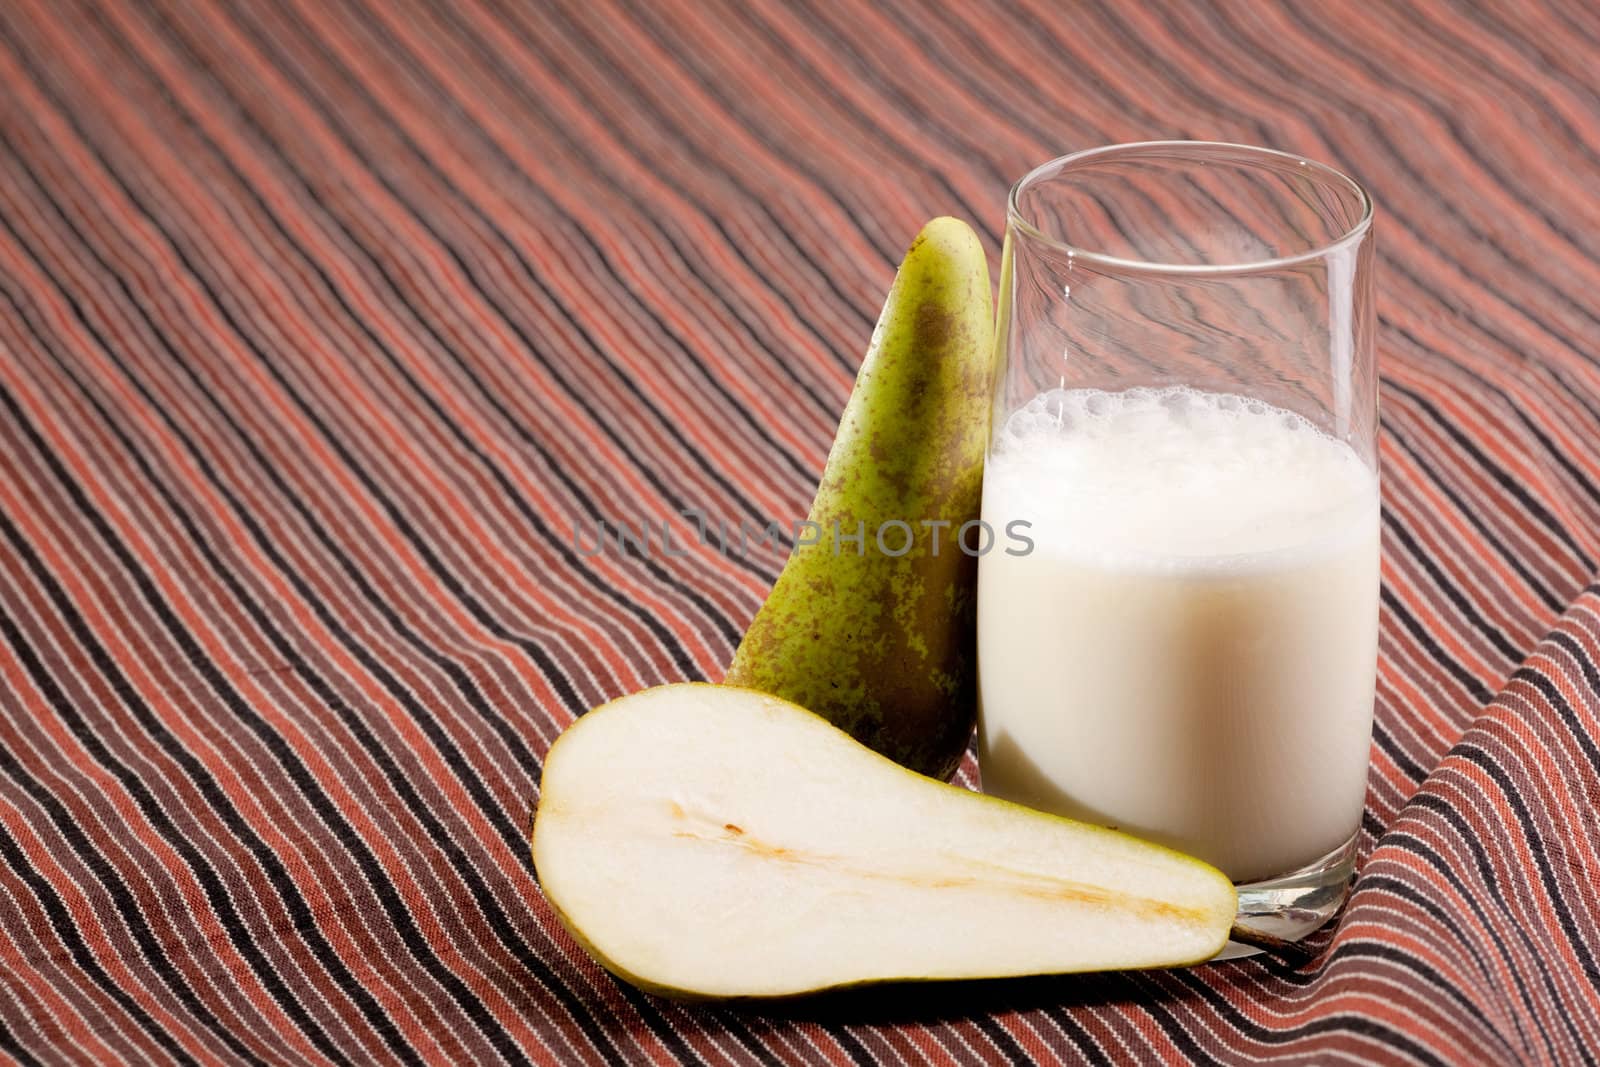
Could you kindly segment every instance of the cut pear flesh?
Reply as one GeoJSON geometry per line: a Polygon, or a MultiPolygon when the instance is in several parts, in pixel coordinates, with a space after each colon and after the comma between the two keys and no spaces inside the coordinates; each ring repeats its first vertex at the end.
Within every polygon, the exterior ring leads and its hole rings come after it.
{"type": "Polygon", "coordinates": [[[1209,959],[1225,945],[1237,906],[1234,888],[1223,874],[1200,861],[1120,833],[1037,812],[918,775],[869,750],[824,720],[779,698],[737,688],[681,683],[648,690],[592,710],[561,735],[547,757],[533,834],[532,857],[545,895],[573,935],[606,967],[629,982],[657,992],[696,997],[771,997],[875,981],[990,977],[1179,965],[1209,959]]]}

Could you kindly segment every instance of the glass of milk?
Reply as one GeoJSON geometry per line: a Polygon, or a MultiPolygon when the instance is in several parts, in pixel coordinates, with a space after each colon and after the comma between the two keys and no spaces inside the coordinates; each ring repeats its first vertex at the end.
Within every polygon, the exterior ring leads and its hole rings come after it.
{"type": "Polygon", "coordinates": [[[999,342],[982,518],[1008,535],[979,561],[980,767],[985,791],[1148,838],[1211,861],[1240,885],[1241,926],[1292,941],[1319,927],[1338,909],[1350,883],[1366,788],[1374,697],[1379,595],[1379,506],[1370,198],[1356,182],[1321,164],[1267,149],[1217,143],[1153,141],[1081,151],[1038,167],[1012,189],[999,288],[999,342]]]}

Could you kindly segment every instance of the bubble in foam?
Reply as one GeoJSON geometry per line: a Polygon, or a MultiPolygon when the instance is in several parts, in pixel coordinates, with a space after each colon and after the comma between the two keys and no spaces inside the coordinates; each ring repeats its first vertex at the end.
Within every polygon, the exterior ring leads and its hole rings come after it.
{"type": "Polygon", "coordinates": [[[1112,395],[1096,391],[1085,398],[1082,405],[1085,412],[1091,416],[1100,416],[1108,414],[1121,405],[1112,395]]]}
{"type": "Polygon", "coordinates": [[[1067,404],[1066,395],[1059,392],[1048,395],[1044,407],[1045,421],[1059,430],[1067,430],[1071,428],[1074,420],[1074,413],[1071,409],[1073,405],[1067,404]]]}

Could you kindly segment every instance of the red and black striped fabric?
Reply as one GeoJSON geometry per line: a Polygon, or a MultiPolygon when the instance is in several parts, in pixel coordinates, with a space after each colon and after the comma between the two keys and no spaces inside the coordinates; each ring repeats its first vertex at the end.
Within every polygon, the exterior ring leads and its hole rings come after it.
{"type": "Polygon", "coordinates": [[[1600,1054],[1600,589],[1600,8],[1460,1],[1121,4],[790,0],[141,0],[0,2],[0,1058],[30,1063],[900,1063],[995,1061],[1576,1062],[1600,1054]],[[1007,184],[1036,162],[1089,145],[1157,136],[1260,142],[1330,161],[1362,178],[1379,202],[1385,568],[1378,715],[1358,889],[1314,962],[1243,961],[1182,971],[880,991],[761,1010],[673,1005],[619,986],[562,933],[532,882],[525,837],[542,757],[558,730],[604,699],[669,679],[717,678],[782,559],[695,544],[695,509],[711,524],[802,517],[894,262],[924,219],[945,212],[971,219],[996,250],[1007,184]],[[683,555],[585,551],[599,521],[669,521],[683,555]]]}

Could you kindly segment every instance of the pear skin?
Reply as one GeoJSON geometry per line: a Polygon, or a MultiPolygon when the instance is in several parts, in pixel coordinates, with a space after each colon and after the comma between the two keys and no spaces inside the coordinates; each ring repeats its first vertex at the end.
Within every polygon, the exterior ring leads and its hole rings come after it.
{"type": "MultiPolygon", "coordinates": [[[[724,682],[779,696],[814,711],[878,752],[920,773],[948,780],[969,743],[976,715],[976,560],[956,543],[961,526],[980,517],[983,464],[989,430],[993,311],[987,264],[979,238],[963,221],[945,217],[931,220],[913,241],[894,280],[843,416],[808,518],[818,543],[799,541],[734,656],[724,682]]],[[[977,527],[968,532],[967,544],[977,551],[988,540],[977,527]]]]}

